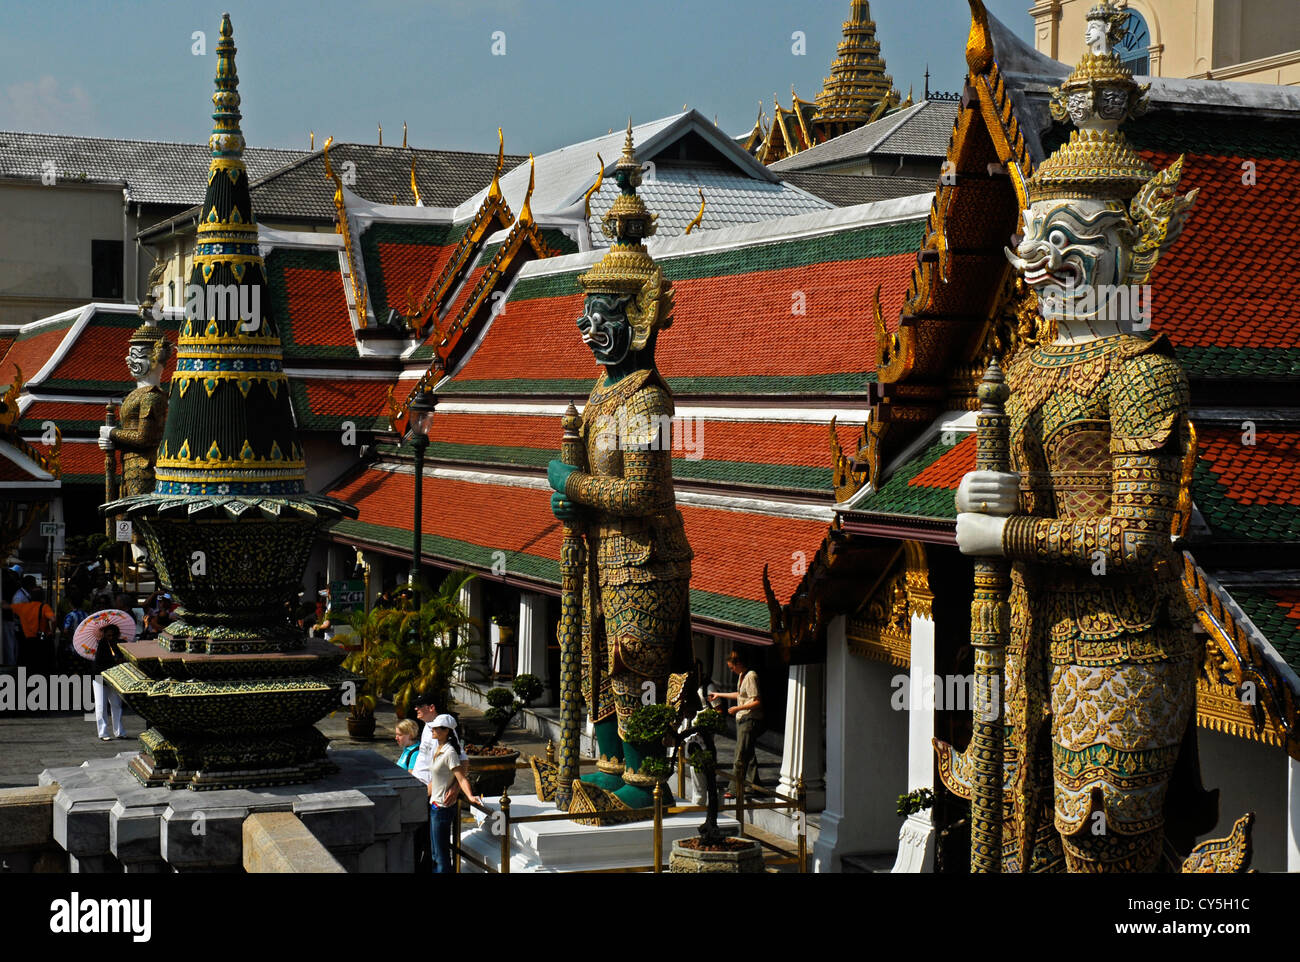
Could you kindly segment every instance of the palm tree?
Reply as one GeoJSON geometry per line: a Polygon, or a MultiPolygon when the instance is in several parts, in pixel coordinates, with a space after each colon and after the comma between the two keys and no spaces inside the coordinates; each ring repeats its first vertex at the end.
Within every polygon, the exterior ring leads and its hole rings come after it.
{"type": "Polygon", "coordinates": [[[420,694],[433,694],[440,708],[449,705],[451,684],[457,670],[471,658],[463,629],[477,624],[460,601],[460,590],[476,576],[471,572],[460,570],[447,575],[435,591],[423,585],[418,596],[424,600],[416,609],[407,595],[404,607],[353,612],[351,625],[361,640],[361,648],[348,656],[343,667],[366,676],[364,688],[372,712],[375,697],[390,695],[398,715],[409,715],[412,701],[420,694]]]}

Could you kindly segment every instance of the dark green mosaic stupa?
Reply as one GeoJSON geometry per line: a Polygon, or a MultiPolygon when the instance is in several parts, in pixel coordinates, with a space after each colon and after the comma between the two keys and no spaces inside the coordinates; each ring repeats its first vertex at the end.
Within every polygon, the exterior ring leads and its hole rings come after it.
{"type": "Polygon", "coordinates": [[[138,526],[162,583],[180,603],[177,619],[156,640],[122,646],[128,662],[105,673],[110,683],[151,726],[141,737],[143,751],[130,766],[142,783],[195,789],[248,787],[309,781],[333,770],[315,722],[340,705],[344,687],[356,677],[340,668],[341,650],[327,642],[305,639],[289,619],[314,542],[326,527],[357,512],[350,505],[306,492],[304,455],[294,429],[278,330],[271,315],[243,151],[231,22],[224,16],[218,44],[210,170],[200,221],[164,435],[158,448],[154,493],[118,500],[101,508],[104,514],[124,515],[138,526]]]}

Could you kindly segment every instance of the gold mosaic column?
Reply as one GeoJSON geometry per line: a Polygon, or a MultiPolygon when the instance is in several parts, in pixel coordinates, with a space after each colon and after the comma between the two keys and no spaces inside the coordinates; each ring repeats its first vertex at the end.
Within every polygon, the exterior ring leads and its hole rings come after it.
{"type": "MultiPolygon", "coordinates": [[[[1002,857],[1004,704],[1003,679],[1009,624],[1009,563],[996,557],[975,559],[974,590],[971,614],[972,645],[975,652],[975,697],[971,751],[973,778],[970,819],[972,873],[1000,873],[1002,857]]],[[[981,407],[977,420],[976,471],[1009,471],[1009,419],[1002,409],[1009,393],[997,360],[990,362],[978,391],[981,407]]]]}

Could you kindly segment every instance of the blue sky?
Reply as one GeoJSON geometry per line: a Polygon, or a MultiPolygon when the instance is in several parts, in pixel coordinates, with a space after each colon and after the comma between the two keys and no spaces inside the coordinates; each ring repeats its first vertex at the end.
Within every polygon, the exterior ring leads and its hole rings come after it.
{"type": "MultiPolygon", "coordinates": [[[[233,17],[246,137],[253,146],[307,147],[309,130],[344,141],[375,142],[380,121],[386,144],[400,144],[402,121],[408,122],[412,146],[478,150],[495,149],[495,127],[503,125],[509,152],[543,152],[620,127],[630,114],[637,123],[673,113],[687,103],[735,134],[752,126],[760,97],[770,113],[773,92],[788,106],[791,83],[805,99],[815,96],[831,62],[850,0],[657,0],[640,4],[607,0],[333,0],[306,4],[269,0],[122,0],[112,2],[6,0],[0,14],[6,56],[0,59],[0,129],[195,142],[207,140],[217,31],[224,9],[233,17]],[[806,35],[806,54],[793,54],[795,30],[806,35]],[[504,32],[504,55],[493,55],[495,32],[504,32]],[[204,32],[204,54],[195,55],[195,31],[204,32]]],[[[964,44],[970,18],[967,0],[874,0],[871,9],[889,71],[904,96],[913,84],[919,98],[928,62],[933,89],[958,90],[964,75],[964,44]]],[[[1026,38],[1031,37],[1030,0],[985,0],[990,11],[1026,38]]]]}

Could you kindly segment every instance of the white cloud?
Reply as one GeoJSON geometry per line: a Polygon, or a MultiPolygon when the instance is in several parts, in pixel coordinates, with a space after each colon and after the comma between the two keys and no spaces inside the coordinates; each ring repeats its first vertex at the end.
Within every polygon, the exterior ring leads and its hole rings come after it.
{"type": "Polygon", "coordinates": [[[12,84],[0,90],[0,126],[10,129],[34,131],[66,131],[84,133],[92,124],[93,104],[89,95],[78,83],[64,88],[52,75],[45,75],[37,79],[12,84]]]}

